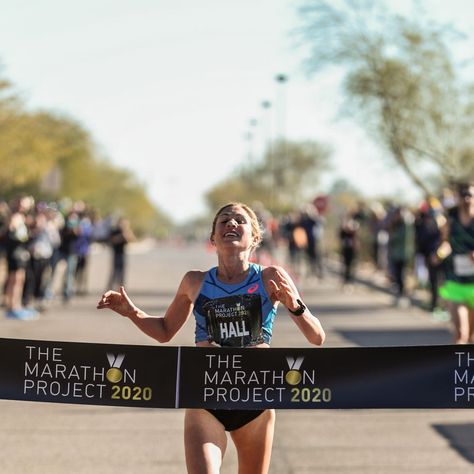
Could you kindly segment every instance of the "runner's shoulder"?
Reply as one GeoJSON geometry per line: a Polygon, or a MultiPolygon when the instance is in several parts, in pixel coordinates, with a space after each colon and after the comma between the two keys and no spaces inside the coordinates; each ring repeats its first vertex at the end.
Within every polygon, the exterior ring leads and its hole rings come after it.
{"type": "Polygon", "coordinates": [[[276,278],[278,273],[282,274],[283,275],[287,275],[286,269],[285,271],[283,267],[282,267],[278,265],[271,265],[263,267],[262,272],[262,276],[265,281],[271,280],[276,278]]]}
{"type": "Polygon", "coordinates": [[[181,286],[182,286],[188,289],[194,289],[201,286],[205,276],[206,272],[199,270],[189,270],[184,276],[182,280],[181,286]]]}
{"type": "Polygon", "coordinates": [[[206,273],[198,270],[191,270],[186,273],[183,277],[177,292],[177,297],[186,297],[190,301],[194,301],[196,298],[202,285],[202,283],[206,273]]]}

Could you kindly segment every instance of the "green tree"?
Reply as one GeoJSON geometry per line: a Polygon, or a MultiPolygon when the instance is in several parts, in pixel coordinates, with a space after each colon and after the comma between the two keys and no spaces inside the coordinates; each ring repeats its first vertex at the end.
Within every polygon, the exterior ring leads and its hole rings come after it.
{"type": "Polygon", "coordinates": [[[10,81],[0,77],[0,180],[2,184],[2,194],[8,196],[15,193],[18,189],[31,191],[36,189],[36,185],[53,164],[54,160],[54,141],[43,128],[41,120],[35,115],[28,113],[10,81]]]}
{"type": "Polygon", "coordinates": [[[322,173],[328,169],[328,163],[330,152],[328,148],[321,144],[309,141],[303,142],[279,141],[272,146],[268,148],[262,161],[254,165],[243,168],[209,190],[206,195],[206,201],[210,208],[214,209],[230,201],[241,201],[251,204],[256,201],[261,202],[268,209],[274,213],[282,213],[299,206],[313,196],[322,173]]]}
{"type": "Polygon", "coordinates": [[[444,182],[474,174],[474,140],[471,133],[474,123],[474,89],[463,81],[459,66],[454,60],[447,45],[449,41],[460,37],[449,27],[436,25],[428,20],[425,13],[419,13],[408,19],[388,12],[381,1],[343,0],[337,3],[323,0],[307,0],[300,9],[302,25],[298,32],[299,42],[308,48],[309,53],[305,64],[309,73],[314,74],[329,66],[342,67],[344,71],[343,89],[346,100],[345,112],[358,118],[368,132],[385,147],[389,154],[419,188],[426,193],[431,193],[432,176],[441,176],[444,182]]]}
{"type": "Polygon", "coordinates": [[[12,113],[0,128],[0,179],[3,184],[4,193],[12,193],[18,189],[27,190],[35,190],[37,184],[54,163],[54,142],[41,128],[41,123],[33,116],[23,113],[12,113]]]}
{"type": "Polygon", "coordinates": [[[105,214],[124,215],[128,217],[135,231],[139,235],[151,234],[157,237],[165,237],[173,226],[172,221],[165,213],[157,208],[150,200],[147,195],[146,187],[128,170],[116,167],[107,160],[103,159],[95,162],[92,179],[93,185],[88,185],[81,194],[85,200],[105,214]]]}
{"type": "Polygon", "coordinates": [[[54,141],[55,147],[53,154],[53,165],[60,171],[60,186],[56,193],[62,196],[68,196],[73,199],[84,199],[89,189],[100,185],[97,175],[97,154],[90,134],[79,122],[67,116],[42,112],[36,116],[41,123],[43,131],[54,141]]]}
{"type": "Polygon", "coordinates": [[[1,197],[11,198],[19,193],[27,192],[40,199],[57,199],[67,197],[72,200],[81,200],[98,209],[101,214],[115,213],[128,217],[137,235],[152,234],[163,237],[172,227],[171,219],[150,201],[145,187],[135,176],[133,172],[115,166],[107,160],[99,156],[97,148],[89,131],[75,119],[62,114],[45,111],[28,111],[16,93],[12,83],[0,77],[0,167],[1,197]]]}

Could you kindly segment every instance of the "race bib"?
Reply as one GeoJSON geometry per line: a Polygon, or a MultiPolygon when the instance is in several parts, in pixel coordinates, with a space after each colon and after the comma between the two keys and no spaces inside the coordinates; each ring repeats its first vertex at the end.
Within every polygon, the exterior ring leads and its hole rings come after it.
{"type": "Polygon", "coordinates": [[[213,341],[222,346],[231,347],[245,347],[251,345],[255,345],[263,342],[262,329],[261,298],[259,294],[245,294],[219,298],[209,301],[203,305],[206,317],[208,334],[208,340],[213,341]]]}
{"type": "Polygon", "coordinates": [[[458,276],[470,276],[474,275],[474,262],[469,255],[465,254],[459,255],[454,255],[453,260],[454,269],[454,273],[458,276]]]}

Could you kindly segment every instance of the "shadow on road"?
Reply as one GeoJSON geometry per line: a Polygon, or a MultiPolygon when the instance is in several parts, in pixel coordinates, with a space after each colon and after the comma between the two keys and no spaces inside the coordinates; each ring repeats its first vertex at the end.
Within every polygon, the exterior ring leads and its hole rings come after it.
{"type": "Polygon", "coordinates": [[[397,329],[373,330],[374,329],[362,330],[340,330],[337,332],[347,339],[360,346],[366,347],[373,346],[399,346],[432,345],[452,344],[452,335],[448,329],[430,329],[424,328],[422,329],[406,329],[401,330],[397,329]]]}
{"type": "Polygon", "coordinates": [[[318,304],[314,306],[314,314],[319,315],[327,315],[336,314],[339,316],[350,316],[362,313],[364,314],[376,312],[382,310],[387,310],[387,304],[367,304],[363,305],[359,304],[356,305],[352,304],[334,304],[324,305],[318,304]]]}
{"type": "Polygon", "coordinates": [[[472,464],[474,464],[474,449],[473,445],[474,435],[474,423],[466,423],[462,424],[438,424],[432,425],[437,432],[449,441],[451,447],[457,451],[462,457],[472,464]]]}
{"type": "Polygon", "coordinates": [[[150,297],[155,298],[167,298],[171,300],[175,296],[176,292],[174,291],[147,290],[139,290],[141,289],[136,290],[132,288],[126,290],[128,294],[134,298],[138,298],[142,297],[146,298],[150,297]]]}

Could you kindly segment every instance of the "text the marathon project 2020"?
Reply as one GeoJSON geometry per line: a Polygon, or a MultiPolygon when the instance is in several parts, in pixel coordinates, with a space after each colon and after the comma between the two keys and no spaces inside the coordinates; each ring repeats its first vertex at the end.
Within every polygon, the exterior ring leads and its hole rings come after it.
{"type": "Polygon", "coordinates": [[[437,346],[321,348],[275,348],[259,350],[230,348],[169,347],[10,339],[0,339],[0,399],[65,403],[159,408],[276,409],[431,408],[474,408],[474,346],[441,345],[437,346]]]}

